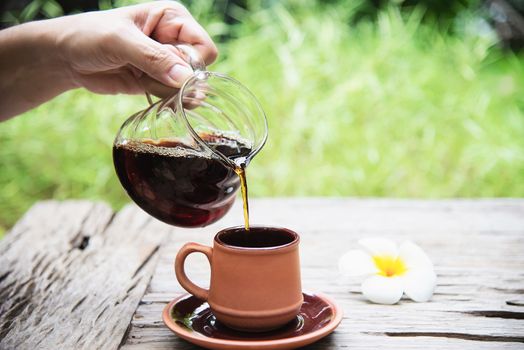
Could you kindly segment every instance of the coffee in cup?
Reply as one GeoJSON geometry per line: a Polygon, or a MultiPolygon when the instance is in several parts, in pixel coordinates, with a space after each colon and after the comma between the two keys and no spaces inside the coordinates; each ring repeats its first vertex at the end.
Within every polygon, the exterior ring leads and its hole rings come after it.
{"type": "Polygon", "coordinates": [[[295,318],[303,302],[303,297],[301,289],[299,252],[298,248],[300,239],[297,233],[285,228],[254,226],[247,232],[244,227],[235,227],[222,230],[215,236],[212,248],[195,243],[187,243],[178,252],[175,262],[175,269],[177,278],[182,287],[197,298],[207,301],[217,320],[230,328],[243,331],[267,331],[281,327],[295,318]],[[211,265],[211,278],[209,290],[199,287],[189,280],[184,269],[184,263],[187,256],[195,251],[205,254],[211,265]]]}

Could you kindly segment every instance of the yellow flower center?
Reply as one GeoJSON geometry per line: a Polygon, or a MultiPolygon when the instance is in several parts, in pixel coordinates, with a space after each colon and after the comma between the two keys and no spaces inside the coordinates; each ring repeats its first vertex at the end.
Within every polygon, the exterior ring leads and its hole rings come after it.
{"type": "Polygon", "coordinates": [[[399,258],[394,257],[390,256],[373,256],[373,260],[375,264],[379,271],[379,275],[387,277],[399,276],[405,273],[407,269],[403,261],[399,258]]]}

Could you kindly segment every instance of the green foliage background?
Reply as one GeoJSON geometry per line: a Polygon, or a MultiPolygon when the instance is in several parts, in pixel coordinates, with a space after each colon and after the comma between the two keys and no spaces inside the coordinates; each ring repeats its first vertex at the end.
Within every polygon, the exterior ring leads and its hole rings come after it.
{"type": "MultiPolygon", "coordinates": [[[[269,118],[269,142],[248,169],[251,196],[375,196],[428,198],[459,197],[524,197],[524,57],[498,49],[495,36],[472,14],[465,12],[452,32],[429,20],[423,20],[423,8],[400,9],[394,5],[381,10],[374,20],[353,21],[356,10],[342,2],[335,4],[288,2],[282,5],[277,2],[247,10],[232,8],[240,23],[227,26],[207,1],[194,1],[190,7],[194,15],[220,43],[221,58],[210,69],[227,73],[243,82],[260,98],[269,118]]],[[[129,201],[114,174],[111,156],[111,145],[118,128],[128,116],[147,105],[142,96],[98,96],[79,89],[69,92],[19,117],[0,124],[0,231],[8,229],[34,201],[47,198],[85,198],[105,200],[117,208],[129,201]]]]}

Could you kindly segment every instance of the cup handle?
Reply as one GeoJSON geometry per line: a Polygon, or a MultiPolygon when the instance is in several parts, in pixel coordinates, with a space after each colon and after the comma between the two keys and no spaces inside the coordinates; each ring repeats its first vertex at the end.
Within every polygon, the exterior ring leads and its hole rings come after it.
{"type": "Polygon", "coordinates": [[[176,277],[181,286],[187,291],[191,294],[200,299],[206,301],[208,298],[209,290],[200,287],[193,283],[186,275],[184,267],[185,261],[188,255],[192,253],[198,252],[204,254],[207,258],[211,266],[212,256],[212,248],[210,247],[195,243],[186,243],[179,251],[176,256],[174,265],[175,269],[176,277]]]}

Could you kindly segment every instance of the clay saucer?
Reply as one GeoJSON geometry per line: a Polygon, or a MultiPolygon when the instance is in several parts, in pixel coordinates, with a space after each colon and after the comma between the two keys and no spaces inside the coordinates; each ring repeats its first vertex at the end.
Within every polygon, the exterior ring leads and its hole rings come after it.
{"type": "Polygon", "coordinates": [[[340,324],[342,317],[342,310],[327,296],[320,294],[303,293],[304,301],[297,317],[287,325],[279,329],[267,332],[256,333],[244,332],[233,330],[219,323],[213,315],[207,303],[191,295],[184,295],[175,299],[164,308],[163,315],[163,322],[178,336],[196,345],[210,349],[292,349],[310,344],[330,334],[340,324]]]}

